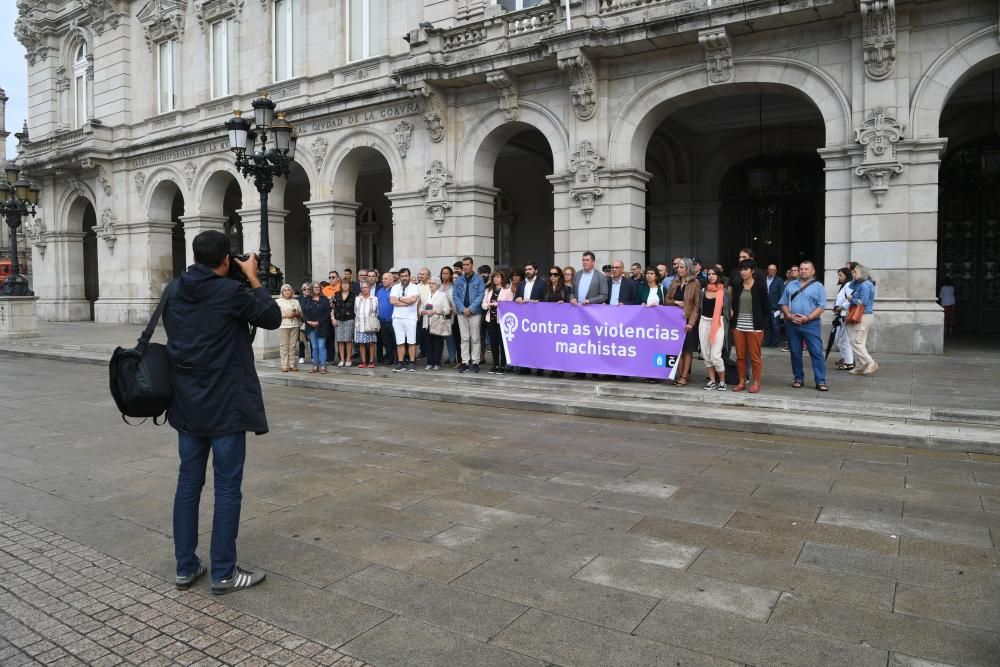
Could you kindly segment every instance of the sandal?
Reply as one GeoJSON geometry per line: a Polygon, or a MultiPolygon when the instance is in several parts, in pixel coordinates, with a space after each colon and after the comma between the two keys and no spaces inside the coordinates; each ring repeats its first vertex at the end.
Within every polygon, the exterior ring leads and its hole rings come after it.
{"type": "Polygon", "coordinates": [[[803,382],[798,380],[795,380],[791,385],[792,387],[797,389],[803,387],[803,382]]]}
{"type": "Polygon", "coordinates": [[[816,384],[816,389],[819,391],[823,392],[827,392],[830,388],[825,384],[816,384]]]}
{"type": "Polygon", "coordinates": [[[673,386],[683,387],[688,384],[688,377],[682,376],[673,382],[673,386]]]}
{"type": "Polygon", "coordinates": [[[745,382],[740,382],[732,388],[733,393],[734,392],[742,392],[745,388],[745,382]]]}
{"type": "Polygon", "coordinates": [[[756,384],[752,384],[749,390],[749,393],[753,394],[757,394],[760,390],[760,386],[756,384]]]}

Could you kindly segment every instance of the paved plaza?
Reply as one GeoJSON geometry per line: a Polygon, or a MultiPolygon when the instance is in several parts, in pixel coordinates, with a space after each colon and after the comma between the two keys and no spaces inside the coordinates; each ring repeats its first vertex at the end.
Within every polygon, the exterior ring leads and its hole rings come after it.
{"type": "MultiPolygon", "coordinates": [[[[272,433],[250,438],[239,546],[241,562],[268,572],[268,581],[256,589],[213,599],[204,580],[184,594],[172,588],[171,503],[176,471],[175,433],[167,427],[125,427],[109,397],[104,366],[0,355],[0,576],[0,662],[6,664],[221,664],[450,665],[904,665],[997,665],[1000,648],[1000,456],[948,451],[692,428],[266,384],[264,390],[272,433]]],[[[202,531],[210,529],[211,502],[203,503],[202,531]]],[[[207,558],[207,532],[199,553],[207,558]]]]}

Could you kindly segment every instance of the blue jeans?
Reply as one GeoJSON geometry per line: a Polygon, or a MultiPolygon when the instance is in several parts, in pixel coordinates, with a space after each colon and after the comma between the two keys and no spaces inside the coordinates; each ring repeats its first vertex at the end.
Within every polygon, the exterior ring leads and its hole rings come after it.
{"type": "Polygon", "coordinates": [[[802,358],[802,342],[804,339],[811,361],[816,384],[826,384],[826,369],[822,343],[821,328],[818,320],[806,325],[796,325],[786,321],[787,334],[794,379],[800,382],[804,381],[804,370],[802,358]]]}
{"type": "Polygon", "coordinates": [[[210,437],[197,436],[184,432],[178,432],[180,463],[173,513],[173,526],[177,575],[184,576],[196,573],[200,564],[197,556],[199,508],[201,493],[205,480],[208,457],[211,451],[213,460],[215,495],[210,554],[212,581],[218,581],[231,575],[237,559],[236,545],[242,498],[241,487],[246,450],[246,432],[239,432],[210,437]]]}
{"type": "Polygon", "coordinates": [[[765,330],[765,337],[764,346],[777,346],[780,340],[780,321],[778,317],[773,316],[773,310],[769,314],[765,330]]]}
{"type": "Polygon", "coordinates": [[[327,365],[327,337],[320,337],[317,330],[308,330],[313,364],[317,366],[323,366],[327,365]]]}

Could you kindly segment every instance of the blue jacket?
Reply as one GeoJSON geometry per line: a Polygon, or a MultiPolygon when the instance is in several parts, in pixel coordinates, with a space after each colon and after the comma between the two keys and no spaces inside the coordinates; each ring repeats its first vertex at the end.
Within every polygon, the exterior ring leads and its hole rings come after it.
{"type": "Polygon", "coordinates": [[[198,436],[214,436],[250,431],[260,434],[269,431],[249,333],[249,324],[271,330],[279,328],[282,319],[280,308],[264,287],[252,291],[236,281],[216,274],[206,266],[194,263],[180,278],[164,309],[163,322],[167,336],[167,351],[173,366],[174,397],[167,414],[171,427],[198,436]]]}
{"type": "Polygon", "coordinates": [[[864,314],[873,314],[873,309],[875,294],[874,284],[869,281],[859,282],[855,280],[851,282],[852,295],[851,300],[851,305],[864,305],[864,314]]]}
{"type": "MultiPolygon", "coordinates": [[[[784,281],[776,275],[768,289],[769,305],[771,312],[778,310],[780,309],[779,302],[782,296],[784,289],[784,281]]],[[[764,284],[766,285],[766,276],[764,284]]]]}
{"type": "Polygon", "coordinates": [[[469,307],[473,314],[480,314],[480,309],[485,293],[485,287],[482,278],[477,274],[473,274],[472,280],[467,280],[463,272],[454,282],[454,286],[452,294],[452,298],[457,314],[463,314],[464,308],[466,290],[468,289],[469,293],[469,307]]]}

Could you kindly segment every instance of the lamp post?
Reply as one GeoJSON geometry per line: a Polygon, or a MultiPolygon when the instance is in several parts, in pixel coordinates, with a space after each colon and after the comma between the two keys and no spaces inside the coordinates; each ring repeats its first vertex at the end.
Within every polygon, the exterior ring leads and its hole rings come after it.
{"type": "Polygon", "coordinates": [[[278,294],[283,280],[281,270],[271,263],[268,221],[268,196],[272,189],[275,177],[287,177],[294,158],[297,136],[282,112],[275,113],[276,103],[268,97],[266,92],[262,92],[259,98],[253,100],[254,122],[252,128],[250,122],[242,117],[240,110],[234,110],[234,115],[225,125],[228,132],[230,147],[234,154],[236,167],[245,176],[254,180],[254,184],[260,195],[261,206],[259,262],[259,276],[262,284],[273,294],[278,294]]]}
{"type": "Polygon", "coordinates": [[[34,296],[25,277],[21,275],[17,244],[17,233],[22,223],[22,218],[27,215],[35,216],[39,192],[38,188],[20,176],[20,170],[12,165],[5,168],[5,180],[0,181],[0,211],[10,231],[11,247],[12,274],[0,287],[0,296],[34,296]]]}

